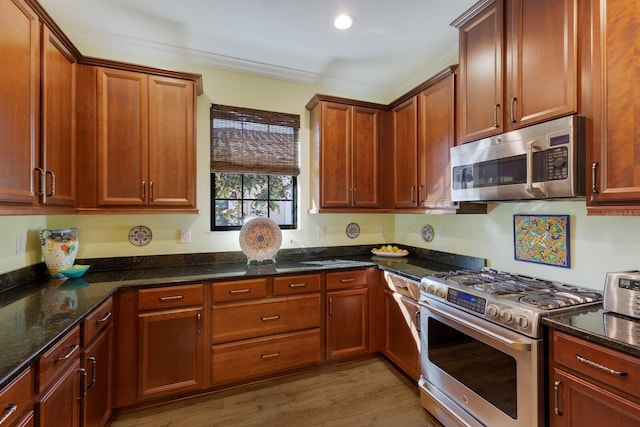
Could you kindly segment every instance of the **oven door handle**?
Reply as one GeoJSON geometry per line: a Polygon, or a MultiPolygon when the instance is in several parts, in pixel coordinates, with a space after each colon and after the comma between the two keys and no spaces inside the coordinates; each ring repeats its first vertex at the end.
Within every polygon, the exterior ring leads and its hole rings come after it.
{"type": "Polygon", "coordinates": [[[531,351],[531,344],[527,343],[510,340],[478,325],[474,325],[462,319],[454,317],[444,312],[429,305],[427,309],[451,321],[459,323],[472,330],[481,334],[490,336],[492,338],[501,342],[514,350],[523,351],[531,351]]]}
{"type": "Polygon", "coordinates": [[[534,187],[533,180],[533,170],[534,166],[533,161],[534,149],[538,151],[542,150],[543,148],[539,146],[540,142],[538,140],[535,140],[527,142],[527,151],[526,155],[527,167],[527,186],[526,191],[533,196],[540,198],[546,197],[546,195],[542,189],[534,187]]]}

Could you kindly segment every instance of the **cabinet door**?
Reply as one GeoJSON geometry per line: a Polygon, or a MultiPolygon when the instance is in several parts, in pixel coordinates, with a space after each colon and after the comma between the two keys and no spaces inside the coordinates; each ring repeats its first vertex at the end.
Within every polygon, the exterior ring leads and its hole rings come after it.
{"type": "Polygon", "coordinates": [[[42,168],[46,176],[46,183],[42,199],[44,204],[59,205],[75,205],[75,192],[75,82],[76,60],[64,45],[47,27],[43,27],[42,66],[42,139],[41,143],[42,155],[42,168]]]}
{"type": "Polygon", "coordinates": [[[393,292],[385,291],[385,355],[395,362],[403,371],[416,380],[420,377],[420,339],[418,330],[416,325],[419,324],[419,307],[416,302],[393,292]]]}
{"type": "Polygon", "coordinates": [[[590,213],[603,214],[640,215],[640,115],[640,97],[635,94],[640,86],[640,57],[637,53],[638,43],[640,39],[640,10],[635,2],[619,0],[593,1],[591,13],[594,26],[594,75],[592,80],[593,94],[593,146],[588,164],[592,169],[592,183],[586,187],[590,190],[586,201],[590,207],[604,205],[602,209],[589,209],[590,213]],[[606,204],[615,206],[610,209],[606,208],[606,204]]]}
{"type": "Polygon", "coordinates": [[[35,170],[39,162],[39,89],[40,45],[39,20],[33,10],[22,0],[9,0],[0,2],[0,55],[3,65],[2,77],[0,83],[0,125],[1,133],[0,148],[2,152],[0,159],[0,201],[31,203],[37,202],[40,175],[35,170]]]}
{"type": "MultiPolygon", "coordinates": [[[[109,205],[141,206],[147,204],[149,189],[148,175],[147,84],[147,75],[124,71],[102,68],[98,70],[98,99],[98,205],[109,205]]],[[[166,175],[173,176],[177,170],[173,170],[166,175]]]]}
{"type": "Polygon", "coordinates": [[[508,27],[506,31],[507,46],[506,51],[506,91],[504,113],[509,123],[509,129],[518,128],[549,119],[577,112],[577,43],[576,0],[542,0],[536,1],[514,0],[506,2],[506,20],[508,27]]]}
{"type": "Polygon", "coordinates": [[[326,331],[327,335],[326,342],[327,359],[333,359],[366,353],[368,349],[367,301],[368,288],[357,288],[338,291],[327,292],[326,299],[327,312],[326,321],[326,331]]]}
{"type": "Polygon", "coordinates": [[[203,383],[203,359],[202,308],[186,308],[180,309],[138,314],[139,338],[139,397],[142,399],[161,396],[201,388],[203,383]]]}
{"type": "Polygon", "coordinates": [[[379,204],[379,156],[378,152],[379,128],[379,111],[374,109],[359,107],[353,107],[352,143],[351,148],[353,165],[352,170],[352,204],[357,207],[377,208],[379,204]]]}
{"type": "Polygon", "coordinates": [[[110,417],[112,405],[111,397],[112,352],[112,328],[108,328],[84,350],[82,360],[88,377],[84,402],[83,413],[83,427],[100,427],[104,426],[110,417]]]}
{"type": "Polygon", "coordinates": [[[550,426],[555,427],[571,427],[575,426],[588,427],[612,426],[619,427],[635,427],[640,425],[640,405],[601,388],[590,382],[572,375],[561,370],[555,368],[551,382],[550,407],[550,426]]]}
{"type": "Polygon", "coordinates": [[[502,105],[503,93],[503,0],[496,0],[491,3],[481,12],[472,19],[460,27],[460,70],[458,110],[459,119],[458,142],[468,142],[500,133],[503,129],[502,120],[504,105],[502,105]]]}
{"type": "Polygon", "coordinates": [[[50,386],[40,397],[37,403],[37,416],[40,426],[53,427],[78,427],[79,423],[81,398],[81,381],[82,373],[79,369],[79,360],[76,359],[76,362],[63,374],[61,378],[50,386]]]}
{"type": "Polygon", "coordinates": [[[455,131],[454,116],[454,101],[455,97],[454,76],[451,75],[430,87],[418,95],[419,127],[418,152],[419,170],[419,184],[418,195],[420,205],[426,207],[447,207],[452,205],[450,193],[451,184],[450,159],[450,149],[454,144],[455,131]]]}
{"type": "Polygon", "coordinates": [[[149,145],[148,152],[149,158],[148,201],[150,205],[175,206],[195,206],[195,178],[194,99],[194,83],[190,81],[153,76],[149,76],[149,121],[148,126],[149,145]]]}
{"type": "Polygon", "coordinates": [[[350,148],[351,110],[349,106],[339,103],[323,102],[321,114],[320,172],[321,178],[320,188],[321,198],[321,207],[327,208],[344,207],[350,207],[350,197],[351,157],[350,148]]]}
{"type": "Polygon", "coordinates": [[[418,178],[417,163],[417,111],[418,105],[416,97],[413,97],[393,109],[393,171],[394,207],[400,208],[407,207],[416,207],[418,194],[417,183],[418,178]]]}

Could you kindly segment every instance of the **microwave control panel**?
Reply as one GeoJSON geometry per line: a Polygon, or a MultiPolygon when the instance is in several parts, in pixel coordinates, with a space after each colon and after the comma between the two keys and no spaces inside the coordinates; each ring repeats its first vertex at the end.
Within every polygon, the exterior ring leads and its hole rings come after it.
{"type": "Polygon", "coordinates": [[[569,162],[568,147],[565,146],[561,147],[554,147],[546,150],[545,152],[547,163],[547,181],[558,180],[564,180],[568,178],[569,174],[569,162]]]}

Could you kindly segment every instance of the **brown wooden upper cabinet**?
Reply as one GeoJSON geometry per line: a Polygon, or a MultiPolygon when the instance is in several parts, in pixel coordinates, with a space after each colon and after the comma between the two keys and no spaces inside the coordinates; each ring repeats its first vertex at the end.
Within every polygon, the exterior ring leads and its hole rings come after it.
{"type": "Polygon", "coordinates": [[[591,84],[584,89],[592,91],[591,115],[593,119],[593,131],[592,146],[588,153],[587,165],[591,173],[588,181],[587,206],[588,214],[599,215],[627,215],[640,216],[640,115],[640,98],[636,93],[640,87],[640,57],[637,52],[640,36],[640,10],[635,2],[616,0],[595,0],[585,3],[590,8],[585,12],[588,17],[584,35],[594,34],[592,45],[586,44],[590,49],[582,52],[585,64],[593,65],[592,74],[586,78],[591,84]]]}
{"type": "Polygon", "coordinates": [[[169,206],[194,206],[195,192],[194,177],[195,165],[194,122],[194,86],[192,82],[160,77],[139,73],[101,68],[98,72],[98,205],[169,206]]]}
{"type": "Polygon", "coordinates": [[[307,105],[311,120],[312,158],[312,177],[313,199],[311,210],[315,211],[336,209],[340,210],[351,209],[377,209],[379,205],[379,125],[380,109],[378,105],[320,95],[316,95],[307,105]]]}
{"type": "Polygon", "coordinates": [[[11,0],[0,3],[0,55],[5,66],[0,84],[0,125],[2,132],[0,166],[0,201],[3,213],[43,213],[42,206],[58,206],[58,210],[49,207],[47,212],[63,213],[75,204],[75,139],[74,119],[75,73],[76,60],[67,47],[41,21],[35,10],[22,0],[11,0]]]}
{"type": "Polygon", "coordinates": [[[85,66],[81,68],[79,80],[83,92],[79,107],[81,123],[78,134],[84,140],[80,150],[82,161],[78,164],[83,178],[79,190],[78,210],[112,212],[123,210],[130,212],[162,209],[185,212],[194,211],[196,206],[195,125],[195,86],[193,81],[113,68],[85,66]]]}
{"type": "Polygon", "coordinates": [[[578,107],[577,18],[577,0],[484,0],[479,2],[452,23],[460,32],[460,71],[458,107],[458,142],[468,142],[576,112],[578,107]]]}
{"type": "Polygon", "coordinates": [[[454,108],[455,91],[454,76],[451,69],[447,69],[427,85],[422,91],[401,103],[391,110],[393,131],[393,180],[394,208],[451,208],[455,206],[450,199],[450,187],[449,150],[455,143],[454,108]]]}

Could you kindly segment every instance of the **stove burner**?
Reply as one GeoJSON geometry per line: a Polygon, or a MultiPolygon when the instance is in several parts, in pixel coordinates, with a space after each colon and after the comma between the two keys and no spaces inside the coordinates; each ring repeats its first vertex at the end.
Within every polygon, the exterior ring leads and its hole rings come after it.
{"type": "Polygon", "coordinates": [[[537,307],[543,310],[550,310],[575,305],[593,302],[602,301],[602,293],[575,286],[521,275],[513,274],[486,268],[482,270],[462,270],[445,273],[438,273],[434,275],[448,282],[479,291],[500,299],[509,298],[527,305],[537,307]]]}

